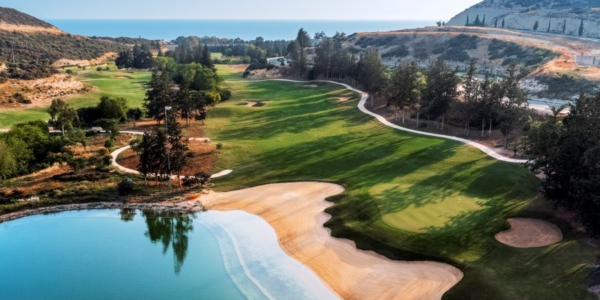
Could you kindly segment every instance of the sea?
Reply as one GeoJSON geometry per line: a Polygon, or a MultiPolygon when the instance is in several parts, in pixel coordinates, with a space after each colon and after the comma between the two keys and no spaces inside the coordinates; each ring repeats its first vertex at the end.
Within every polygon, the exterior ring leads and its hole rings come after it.
{"type": "Polygon", "coordinates": [[[221,38],[239,38],[245,40],[252,40],[258,37],[262,37],[266,40],[291,40],[295,38],[299,29],[303,28],[312,36],[317,32],[323,32],[328,36],[332,36],[337,32],[343,32],[348,35],[358,32],[374,32],[418,28],[435,25],[435,21],[389,20],[85,20],[63,19],[47,19],[46,21],[69,33],[86,36],[111,37],[128,37],[170,41],[180,36],[213,36],[221,38]]]}

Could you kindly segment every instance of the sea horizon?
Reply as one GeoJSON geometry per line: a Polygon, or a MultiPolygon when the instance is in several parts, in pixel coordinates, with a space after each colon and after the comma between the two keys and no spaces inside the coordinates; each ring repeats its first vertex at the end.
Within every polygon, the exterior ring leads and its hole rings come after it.
{"type": "Polygon", "coordinates": [[[244,40],[252,40],[259,36],[267,40],[290,40],[294,38],[300,28],[304,28],[312,36],[316,32],[324,31],[327,36],[331,36],[338,32],[343,32],[348,35],[358,32],[365,32],[388,31],[435,26],[435,21],[428,20],[300,20],[248,19],[244,20],[238,19],[211,19],[207,20],[191,19],[172,20],[168,19],[46,19],[45,21],[68,33],[86,36],[109,37],[129,37],[136,38],[140,37],[153,40],[163,40],[168,41],[173,40],[180,36],[213,36],[221,38],[240,38],[244,40]]]}

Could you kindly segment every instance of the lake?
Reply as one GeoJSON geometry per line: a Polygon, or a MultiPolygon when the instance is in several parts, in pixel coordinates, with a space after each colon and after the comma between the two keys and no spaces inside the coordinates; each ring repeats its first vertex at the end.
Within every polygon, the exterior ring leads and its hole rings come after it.
{"type": "Polygon", "coordinates": [[[38,215],[0,224],[0,299],[283,299],[335,299],[336,297],[311,270],[286,255],[279,246],[274,230],[262,218],[239,211],[199,213],[195,216],[185,215],[167,215],[147,212],[111,210],[74,211],[48,215],[38,215]]]}

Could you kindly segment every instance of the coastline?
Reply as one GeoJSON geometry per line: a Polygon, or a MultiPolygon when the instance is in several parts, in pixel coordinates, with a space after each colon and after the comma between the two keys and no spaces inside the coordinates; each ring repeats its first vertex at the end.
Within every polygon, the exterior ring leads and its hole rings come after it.
{"type": "Polygon", "coordinates": [[[396,261],[370,251],[358,250],[353,241],[334,238],[330,236],[330,231],[322,225],[331,217],[323,211],[332,204],[324,199],[343,192],[344,188],[335,184],[312,182],[272,184],[224,193],[213,193],[200,197],[206,209],[223,211],[240,210],[259,216],[272,226],[275,231],[281,247],[287,254],[314,271],[328,287],[334,291],[343,299],[441,299],[442,295],[462,279],[464,273],[455,267],[442,263],[428,261],[418,262],[396,261]]]}

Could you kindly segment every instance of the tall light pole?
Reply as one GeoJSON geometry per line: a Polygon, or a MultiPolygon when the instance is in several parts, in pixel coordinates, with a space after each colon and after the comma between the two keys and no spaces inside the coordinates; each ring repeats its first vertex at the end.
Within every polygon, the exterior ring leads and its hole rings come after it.
{"type": "MultiPolygon", "coordinates": [[[[168,144],[168,139],[167,139],[167,143],[166,148],[167,159],[168,169],[167,168],[168,173],[168,177],[169,189],[172,194],[171,172],[170,165],[170,156],[168,144]]],[[[166,135],[167,137],[168,138],[168,111],[172,109],[172,107],[170,106],[165,106],[165,119],[166,135]]]]}

